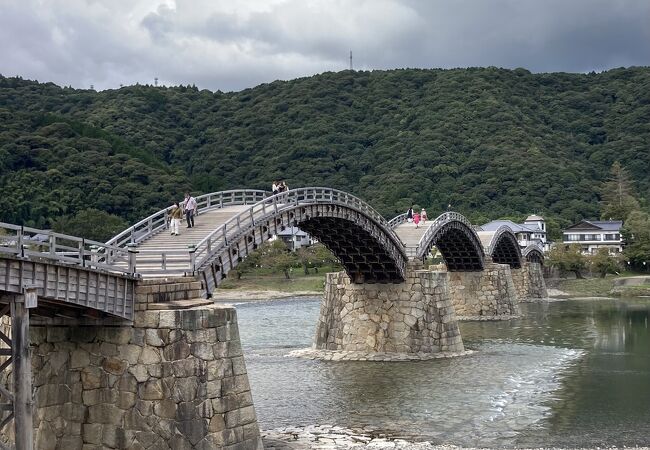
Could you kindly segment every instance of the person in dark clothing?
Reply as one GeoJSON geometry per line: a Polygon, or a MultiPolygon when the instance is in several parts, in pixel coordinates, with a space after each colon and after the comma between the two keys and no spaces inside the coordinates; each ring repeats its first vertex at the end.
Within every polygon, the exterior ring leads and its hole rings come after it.
{"type": "Polygon", "coordinates": [[[407,212],[407,220],[409,223],[413,221],[413,214],[414,212],[413,205],[411,205],[407,212]]]}

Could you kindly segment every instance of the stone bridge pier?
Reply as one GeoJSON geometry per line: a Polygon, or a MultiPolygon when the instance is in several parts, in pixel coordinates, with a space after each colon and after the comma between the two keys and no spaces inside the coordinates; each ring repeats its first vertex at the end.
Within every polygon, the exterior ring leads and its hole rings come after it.
{"type": "Polygon", "coordinates": [[[383,284],[375,283],[352,283],[345,272],[327,274],[324,297],[321,307],[314,346],[316,350],[347,352],[416,354],[423,357],[441,352],[462,352],[464,349],[454,309],[449,297],[449,277],[448,273],[423,270],[417,263],[409,263],[404,282],[383,284]]]}
{"type": "Polygon", "coordinates": [[[483,271],[460,271],[448,272],[451,301],[459,317],[473,318],[504,317],[519,315],[518,296],[510,266],[506,264],[502,264],[486,261],[483,271]]]}
{"type": "Polygon", "coordinates": [[[543,269],[541,264],[537,262],[523,262],[521,269],[511,269],[515,289],[519,300],[547,298],[548,295],[543,275],[543,269]]]}

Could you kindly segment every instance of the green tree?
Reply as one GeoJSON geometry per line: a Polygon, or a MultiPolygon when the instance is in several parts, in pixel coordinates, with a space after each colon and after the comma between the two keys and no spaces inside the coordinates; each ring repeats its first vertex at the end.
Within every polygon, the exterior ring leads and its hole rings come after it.
{"type": "Polygon", "coordinates": [[[309,275],[309,268],[313,267],[317,270],[321,266],[335,264],[337,261],[336,257],[321,243],[318,243],[313,245],[299,248],[295,253],[301,264],[305,275],[309,275]]]}
{"type": "Polygon", "coordinates": [[[300,264],[299,260],[295,254],[289,250],[285,243],[281,239],[277,239],[266,243],[259,248],[259,258],[260,266],[269,268],[274,272],[282,272],[285,276],[286,279],[290,279],[290,272],[291,268],[300,264]]]}
{"type": "Polygon", "coordinates": [[[618,273],[621,269],[621,263],[620,258],[610,255],[608,248],[600,248],[596,254],[589,257],[589,266],[592,271],[598,273],[601,278],[603,278],[609,273],[618,273]]]}
{"type": "Polygon", "coordinates": [[[550,250],[548,258],[548,264],[553,267],[557,267],[561,272],[573,272],[576,276],[576,278],[583,279],[582,271],[586,269],[587,265],[586,257],[580,252],[580,248],[578,244],[572,244],[567,246],[563,245],[557,245],[550,250]]]}
{"type": "Polygon", "coordinates": [[[625,168],[617,161],[612,164],[610,171],[610,178],[601,186],[601,218],[608,220],[610,219],[619,220],[625,220],[632,211],[639,209],[639,203],[633,195],[633,185],[631,177],[625,168]]]}
{"type": "Polygon", "coordinates": [[[650,269],[650,214],[640,211],[632,211],[628,217],[621,231],[624,239],[624,255],[629,262],[631,267],[636,270],[646,270],[650,269]]]}
{"type": "Polygon", "coordinates": [[[117,216],[95,209],[86,209],[80,211],[73,216],[66,216],[60,217],[53,222],[53,229],[58,232],[66,234],[85,238],[102,242],[106,241],[123,230],[128,227],[128,223],[123,219],[117,216]]]}

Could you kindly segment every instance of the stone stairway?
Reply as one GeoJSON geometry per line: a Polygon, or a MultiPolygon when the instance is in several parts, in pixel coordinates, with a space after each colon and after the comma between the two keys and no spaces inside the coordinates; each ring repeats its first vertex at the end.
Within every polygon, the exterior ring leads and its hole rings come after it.
{"type": "Polygon", "coordinates": [[[184,219],[181,224],[179,236],[171,235],[169,229],[160,232],[139,244],[137,248],[138,252],[136,260],[137,271],[147,278],[165,277],[183,275],[190,267],[189,249],[191,245],[195,245],[234,216],[239,213],[248,209],[251,205],[239,205],[225,207],[204,212],[195,217],[195,226],[187,229],[187,224],[184,219]],[[164,257],[166,270],[162,271],[162,261],[164,257]]]}

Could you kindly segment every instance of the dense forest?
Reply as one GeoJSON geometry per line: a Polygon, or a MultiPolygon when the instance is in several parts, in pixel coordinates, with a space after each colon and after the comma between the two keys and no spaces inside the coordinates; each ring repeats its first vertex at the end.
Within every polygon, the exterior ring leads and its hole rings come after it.
{"type": "Polygon", "coordinates": [[[91,218],[120,227],[178,199],[187,188],[197,193],[236,188],[269,188],[273,179],[285,179],[290,187],[322,185],[338,188],[359,195],[388,218],[406,210],[411,203],[428,208],[430,218],[450,205],[476,223],[506,217],[518,220],[533,212],[546,216],[555,235],[561,227],[580,219],[600,217],[600,192],[612,164],[618,160],[629,173],[642,208],[647,208],[650,179],[650,68],[616,69],[601,73],[579,74],[556,73],[533,74],[523,69],[478,68],[447,70],[342,71],[288,81],[279,81],[234,93],[213,92],[188,86],[160,87],[136,85],[98,92],[0,76],[0,190],[6,203],[0,210],[0,221],[60,229],[91,218]]]}

